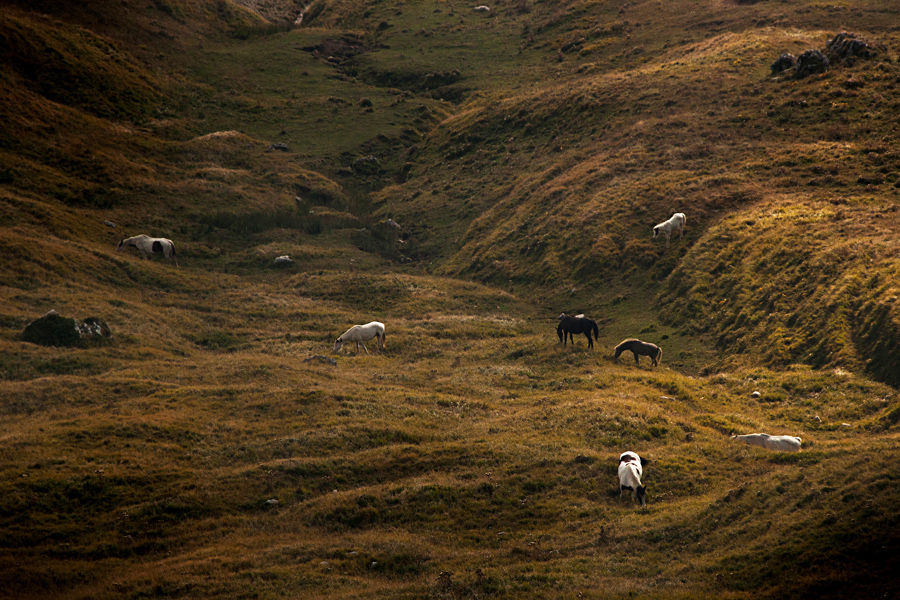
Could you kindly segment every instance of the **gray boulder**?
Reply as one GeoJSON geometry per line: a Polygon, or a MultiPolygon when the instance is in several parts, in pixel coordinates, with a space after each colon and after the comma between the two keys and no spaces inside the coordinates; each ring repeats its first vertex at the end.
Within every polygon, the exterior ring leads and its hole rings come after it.
{"type": "Polygon", "coordinates": [[[54,309],[28,324],[23,332],[22,337],[24,341],[44,346],[67,347],[83,347],[105,343],[112,338],[112,331],[105,322],[96,317],[89,317],[79,324],[75,319],[60,316],[54,309]]]}
{"type": "Polygon", "coordinates": [[[866,42],[857,38],[853,33],[845,32],[840,32],[826,42],[826,52],[831,62],[852,63],[856,58],[869,59],[874,58],[878,50],[866,42]]]}
{"type": "Polygon", "coordinates": [[[799,78],[814,74],[823,73],[829,68],[829,61],[825,54],[818,50],[807,50],[800,55],[797,59],[796,74],[799,78]]]}
{"type": "Polygon", "coordinates": [[[796,66],[796,57],[788,52],[780,56],[776,61],[772,63],[771,68],[772,76],[777,75],[790,70],[796,66]]]}

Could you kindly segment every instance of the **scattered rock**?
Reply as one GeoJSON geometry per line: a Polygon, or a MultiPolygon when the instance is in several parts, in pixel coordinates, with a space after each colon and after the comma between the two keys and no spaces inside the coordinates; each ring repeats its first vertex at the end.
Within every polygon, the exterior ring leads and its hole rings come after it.
{"type": "Polygon", "coordinates": [[[829,68],[829,61],[825,54],[818,50],[807,50],[800,55],[797,59],[796,72],[796,77],[803,77],[814,74],[823,73],[829,68]]]}
{"type": "Polygon", "coordinates": [[[857,38],[853,33],[844,31],[837,34],[826,43],[826,51],[830,60],[833,62],[851,63],[857,58],[869,59],[875,57],[878,53],[877,49],[873,47],[866,42],[857,38]]]}
{"type": "Polygon", "coordinates": [[[827,41],[824,51],[811,49],[804,52],[798,57],[786,53],[781,55],[771,66],[772,76],[791,73],[799,78],[824,72],[834,65],[841,65],[850,66],[858,59],[871,59],[888,52],[884,45],[872,45],[863,40],[859,39],[852,33],[844,31],[837,34],[827,41]]]}
{"type": "Polygon", "coordinates": [[[81,324],[77,324],[76,327],[81,337],[82,342],[90,344],[93,343],[101,343],[112,338],[112,332],[108,325],[102,320],[96,317],[88,317],[81,324]]]}
{"type": "Polygon", "coordinates": [[[751,393],[751,397],[755,399],[756,399],[760,398],[761,394],[759,393],[761,392],[755,391],[751,393]]]}
{"type": "Polygon", "coordinates": [[[266,501],[266,504],[272,506],[276,506],[280,503],[279,502],[278,500],[273,498],[266,501]]]}
{"type": "Polygon", "coordinates": [[[394,229],[401,229],[401,227],[397,222],[390,218],[389,218],[384,221],[386,225],[394,229]]]}
{"type": "Polygon", "coordinates": [[[287,266],[293,262],[291,258],[287,255],[282,255],[274,259],[274,265],[279,266],[287,266]]]}
{"type": "Polygon", "coordinates": [[[883,178],[878,175],[859,175],[857,181],[857,183],[861,185],[879,185],[884,182],[883,178]]]}
{"type": "Polygon", "coordinates": [[[583,464],[586,463],[592,462],[592,459],[590,457],[580,454],[574,458],[575,463],[583,464]]]}
{"type": "Polygon", "coordinates": [[[479,12],[490,13],[491,11],[490,7],[489,7],[485,5],[480,5],[475,7],[474,6],[473,10],[479,12]]]}
{"type": "Polygon", "coordinates": [[[780,56],[771,66],[771,72],[773,76],[777,75],[795,68],[797,60],[795,56],[786,52],[780,56]]]}
{"type": "Polygon", "coordinates": [[[309,362],[316,360],[321,361],[319,362],[327,363],[333,366],[337,366],[337,361],[333,358],[321,355],[315,355],[308,358],[303,361],[304,363],[309,362]]]}
{"type": "Polygon", "coordinates": [[[363,174],[376,174],[380,169],[380,162],[378,158],[372,155],[359,158],[354,161],[352,167],[354,171],[363,174]]]}
{"type": "Polygon", "coordinates": [[[114,222],[107,220],[106,220],[102,223],[106,226],[112,228],[116,228],[116,224],[114,222]]]}
{"type": "Polygon", "coordinates": [[[60,316],[54,309],[28,324],[23,332],[22,337],[24,341],[45,346],[66,347],[81,347],[103,343],[112,338],[112,331],[105,322],[96,317],[89,317],[79,324],[75,319],[60,316]]]}
{"type": "Polygon", "coordinates": [[[266,150],[267,152],[275,150],[281,151],[285,151],[285,152],[289,151],[287,144],[281,142],[269,145],[266,150]]]}

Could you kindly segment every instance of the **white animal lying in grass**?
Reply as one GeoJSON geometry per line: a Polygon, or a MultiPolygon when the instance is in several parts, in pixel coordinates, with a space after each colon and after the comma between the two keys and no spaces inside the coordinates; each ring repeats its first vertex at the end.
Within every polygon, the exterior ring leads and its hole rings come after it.
{"type": "Polygon", "coordinates": [[[364,342],[376,338],[379,350],[383,350],[385,343],[385,327],[381,322],[374,321],[364,325],[356,325],[352,327],[339,337],[336,341],[333,348],[333,353],[340,351],[344,343],[355,342],[357,353],[361,344],[367,355],[368,352],[364,342]]]}
{"type": "Polygon", "coordinates": [[[641,484],[642,470],[643,465],[648,462],[632,451],[625,451],[619,458],[618,474],[620,487],[620,497],[626,489],[632,491],[636,501],[640,503],[642,507],[646,507],[646,488],[641,484]]]}
{"type": "Polygon", "coordinates": [[[653,236],[654,240],[660,233],[666,236],[666,247],[669,247],[670,240],[670,236],[677,231],[680,238],[683,237],[683,233],[686,217],[684,213],[676,213],[666,221],[656,225],[653,229],[653,236]]]}
{"type": "Polygon", "coordinates": [[[775,451],[794,452],[799,452],[801,449],[801,438],[792,436],[780,435],[782,436],[773,436],[762,433],[754,433],[756,434],[738,435],[732,435],[732,439],[736,439],[749,445],[756,446],[775,451]]]}

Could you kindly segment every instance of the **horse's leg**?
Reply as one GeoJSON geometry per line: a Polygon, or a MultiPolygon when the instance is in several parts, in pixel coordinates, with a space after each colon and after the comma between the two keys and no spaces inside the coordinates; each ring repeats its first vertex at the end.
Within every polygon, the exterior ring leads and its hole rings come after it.
{"type": "Polygon", "coordinates": [[[593,341],[590,334],[590,331],[586,331],[585,334],[588,340],[588,344],[589,348],[593,348],[593,341]]]}
{"type": "Polygon", "coordinates": [[[364,350],[367,355],[369,354],[366,347],[364,342],[363,341],[359,341],[358,344],[361,344],[364,350]]]}
{"type": "Polygon", "coordinates": [[[639,355],[637,351],[633,351],[633,354],[637,365],[639,365],[639,355]]]}

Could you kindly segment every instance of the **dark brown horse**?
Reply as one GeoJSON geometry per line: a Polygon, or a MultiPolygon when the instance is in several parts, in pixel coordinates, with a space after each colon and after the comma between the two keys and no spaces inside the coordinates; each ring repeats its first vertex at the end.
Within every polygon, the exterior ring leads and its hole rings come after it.
{"type": "Polygon", "coordinates": [[[557,333],[560,341],[564,341],[564,347],[570,336],[574,346],[574,334],[578,333],[582,333],[587,336],[589,348],[593,348],[593,339],[599,339],[599,329],[597,323],[589,318],[581,317],[570,317],[563,314],[559,318],[559,324],[557,328],[557,333]],[[590,337],[593,331],[594,338],[590,337]]]}
{"type": "Polygon", "coordinates": [[[662,350],[654,344],[645,342],[635,339],[626,339],[615,347],[615,360],[619,357],[622,352],[629,350],[633,353],[636,363],[639,364],[639,356],[649,356],[651,359],[651,366],[658,365],[662,355],[662,350]]]}

